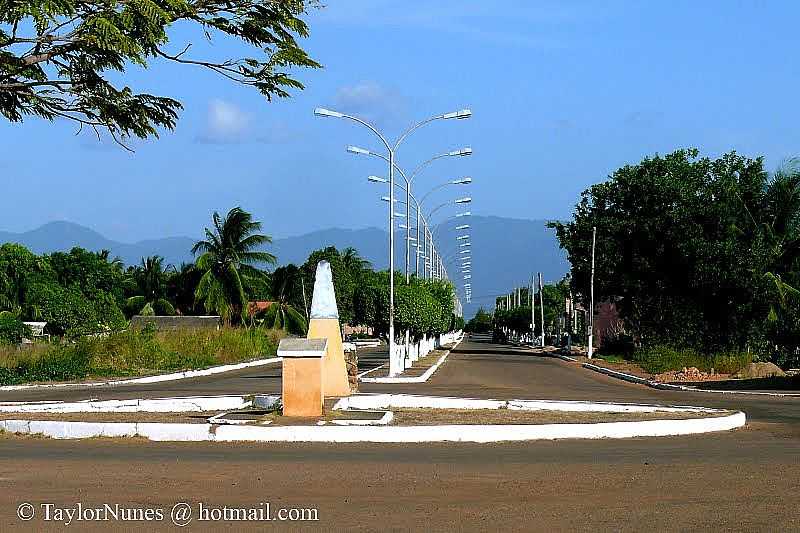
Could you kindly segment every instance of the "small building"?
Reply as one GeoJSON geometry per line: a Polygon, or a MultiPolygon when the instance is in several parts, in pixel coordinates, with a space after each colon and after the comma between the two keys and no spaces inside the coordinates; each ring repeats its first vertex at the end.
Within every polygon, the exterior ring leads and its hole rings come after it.
{"type": "Polygon", "coordinates": [[[222,324],[221,316],[147,316],[137,315],[131,318],[130,324],[131,328],[138,329],[142,329],[150,324],[155,327],[156,331],[200,330],[219,330],[222,324]]]}

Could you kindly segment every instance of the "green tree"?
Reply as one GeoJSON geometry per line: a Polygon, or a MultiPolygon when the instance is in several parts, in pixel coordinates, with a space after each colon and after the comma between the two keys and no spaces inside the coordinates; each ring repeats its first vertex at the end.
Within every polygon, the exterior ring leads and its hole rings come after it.
{"type": "Polygon", "coordinates": [[[21,343],[24,338],[30,338],[32,335],[31,329],[16,317],[6,311],[0,314],[0,345],[17,345],[21,343]]]}
{"type": "Polygon", "coordinates": [[[552,223],[572,265],[572,285],[576,293],[586,295],[589,285],[592,227],[597,226],[595,301],[614,300],[628,329],[641,344],[665,343],[708,350],[739,349],[760,335],[767,310],[768,280],[765,276],[775,259],[774,243],[763,229],[768,181],[762,159],[750,159],[731,152],[717,159],[700,157],[697,150],[680,150],[668,155],[647,157],[638,164],[624,166],[613,173],[606,182],[595,185],[584,191],[570,223],[552,223]]]}
{"type": "Polygon", "coordinates": [[[44,0],[0,0],[0,114],[13,122],[20,122],[27,116],[36,116],[51,120],[66,119],[99,132],[106,131],[121,144],[128,137],[157,137],[159,128],[174,129],[181,103],[171,98],[136,92],[117,81],[132,66],[145,69],[155,60],[162,63],[208,69],[232,81],[255,88],[267,98],[288,96],[288,90],[304,88],[290,73],[296,67],[319,67],[298,44],[296,38],[308,36],[308,29],[302,18],[312,2],[301,0],[103,0],[66,0],[53,2],[44,0]],[[221,54],[196,55],[189,39],[176,42],[179,34],[170,30],[178,25],[184,29],[183,34],[223,42],[238,41],[250,47],[253,53],[245,57],[221,58],[221,54]]]}
{"type": "Polygon", "coordinates": [[[0,246],[0,311],[9,311],[16,315],[24,315],[34,319],[37,313],[35,309],[30,308],[28,295],[31,285],[36,277],[40,276],[49,271],[49,265],[47,260],[37,256],[21,245],[14,243],[7,243],[0,246]]]}
{"type": "Polygon", "coordinates": [[[120,305],[124,302],[124,290],[126,286],[125,276],[119,260],[110,260],[108,251],[94,252],[78,247],[74,247],[68,253],[56,252],[49,255],[48,262],[58,283],[65,287],[77,286],[82,293],[92,300],[101,292],[110,293],[120,305]]]}
{"type": "Polygon", "coordinates": [[[313,287],[317,265],[324,260],[328,261],[331,266],[339,316],[342,323],[352,324],[354,319],[353,298],[356,286],[368,263],[359,257],[356,251],[352,248],[345,250],[344,254],[340,253],[335,247],[331,246],[324,249],[312,251],[302,268],[306,286],[313,287]]]}
{"type": "Polygon", "coordinates": [[[294,294],[296,298],[297,288],[301,281],[302,273],[298,267],[291,264],[274,270],[272,277],[272,293],[274,301],[258,318],[262,319],[265,327],[285,330],[291,334],[303,335],[307,332],[308,324],[302,313],[291,303],[294,294]]]}
{"type": "Polygon", "coordinates": [[[166,298],[168,276],[163,263],[164,259],[158,255],[142,258],[140,267],[133,269],[132,276],[137,288],[138,295],[127,298],[127,306],[137,314],[146,316],[161,315],[175,315],[175,309],[171,302],[166,298]]]}
{"type": "Polygon", "coordinates": [[[475,333],[490,333],[493,328],[493,318],[492,314],[488,313],[483,307],[479,307],[474,317],[467,322],[466,326],[466,330],[475,333]]]}
{"type": "Polygon", "coordinates": [[[195,263],[183,263],[180,268],[173,272],[168,277],[166,290],[168,300],[174,303],[175,311],[183,315],[195,315],[203,313],[202,306],[198,306],[195,296],[196,290],[203,275],[203,272],[196,268],[195,263]]]}
{"type": "Polygon", "coordinates": [[[276,257],[269,253],[257,249],[272,242],[270,236],[259,233],[262,227],[261,223],[253,220],[252,215],[236,206],[223,217],[215,211],[213,215],[213,227],[205,229],[206,239],[196,243],[192,249],[192,254],[202,253],[195,264],[203,274],[195,292],[196,299],[204,303],[206,311],[218,313],[227,324],[235,317],[243,318],[247,310],[247,298],[245,289],[250,281],[260,277],[256,265],[264,264],[269,265],[276,263],[276,257]]]}

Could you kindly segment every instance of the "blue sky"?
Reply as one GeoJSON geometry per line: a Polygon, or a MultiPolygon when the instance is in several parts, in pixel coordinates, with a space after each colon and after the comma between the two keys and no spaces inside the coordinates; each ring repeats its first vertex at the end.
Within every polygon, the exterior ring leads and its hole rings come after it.
{"type": "MultiPolygon", "coordinates": [[[[393,135],[417,118],[470,106],[474,119],[435,124],[411,138],[398,157],[407,168],[431,155],[465,146],[474,147],[474,157],[439,161],[419,178],[418,191],[450,179],[471,175],[474,213],[536,219],[568,217],[581,191],[625,163],[638,161],[642,156],[692,146],[711,156],[733,149],[748,155],[764,155],[770,169],[800,152],[796,127],[800,120],[797,91],[800,74],[796,28],[800,7],[794,2],[739,1],[565,2],[511,1],[329,0],[326,7],[309,15],[312,36],[303,45],[325,68],[297,73],[308,88],[289,99],[266,102],[258,93],[192,67],[154,65],[149,71],[131,70],[127,81],[132,87],[179,99],[186,105],[177,129],[156,141],[134,142],[135,155],[76,131],[73,125],[30,119],[23,125],[0,122],[2,194],[0,230],[23,231],[52,220],[68,220],[88,225],[112,238],[125,241],[199,233],[213,211],[241,205],[263,221],[267,232],[279,237],[335,226],[354,228],[383,225],[386,211],[378,198],[385,192],[365,178],[385,171],[381,164],[345,153],[347,143],[379,148],[369,135],[347,122],[313,117],[313,109],[320,104],[362,114],[393,135]]],[[[236,44],[202,45],[187,28],[175,28],[176,39],[196,41],[195,50],[222,56],[240,53],[236,44]]],[[[445,189],[436,196],[441,202],[463,191],[445,189]]]]}

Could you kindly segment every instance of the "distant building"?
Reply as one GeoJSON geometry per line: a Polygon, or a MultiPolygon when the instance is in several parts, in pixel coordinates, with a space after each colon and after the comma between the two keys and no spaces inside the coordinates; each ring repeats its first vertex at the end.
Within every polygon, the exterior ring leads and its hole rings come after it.
{"type": "Polygon", "coordinates": [[[131,318],[130,324],[131,328],[137,329],[141,329],[149,325],[155,326],[156,331],[199,330],[219,330],[222,323],[220,316],[145,316],[137,315],[131,318]]]}
{"type": "Polygon", "coordinates": [[[250,301],[248,304],[248,313],[251,317],[255,315],[268,309],[275,302],[271,301],[250,301]]]}

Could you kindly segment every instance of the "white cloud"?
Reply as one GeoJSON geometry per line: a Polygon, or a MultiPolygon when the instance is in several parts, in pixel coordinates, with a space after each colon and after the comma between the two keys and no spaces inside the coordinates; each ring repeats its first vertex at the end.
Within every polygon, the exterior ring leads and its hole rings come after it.
{"type": "Polygon", "coordinates": [[[376,124],[385,125],[394,121],[401,117],[404,99],[398,94],[374,81],[363,81],[353,85],[341,87],[337,92],[334,99],[334,108],[349,113],[356,114],[376,124]]]}
{"type": "Polygon", "coordinates": [[[209,104],[205,128],[196,140],[201,143],[212,144],[233,144],[248,143],[281,144],[293,141],[299,137],[299,133],[290,124],[283,122],[276,122],[268,124],[263,124],[237,105],[220,99],[214,99],[209,104]]]}
{"type": "Polygon", "coordinates": [[[214,99],[209,104],[206,130],[198,138],[201,142],[214,143],[234,143],[246,141],[250,130],[250,116],[234,104],[220,99],[214,99]]]}

